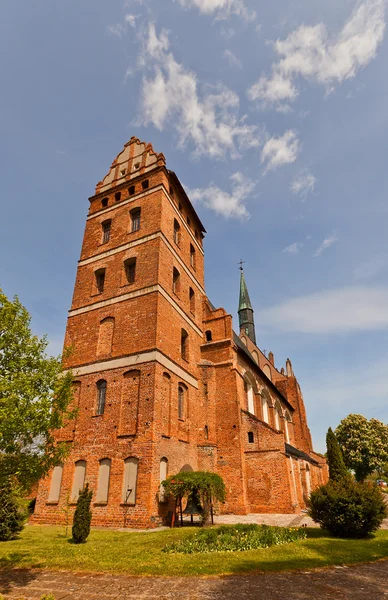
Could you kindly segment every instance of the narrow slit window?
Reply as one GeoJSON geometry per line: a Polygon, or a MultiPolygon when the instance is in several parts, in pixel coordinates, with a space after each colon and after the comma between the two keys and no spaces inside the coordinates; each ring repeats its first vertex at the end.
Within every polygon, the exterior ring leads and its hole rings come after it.
{"type": "Polygon", "coordinates": [[[184,404],[185,404],[184,400],[185,398],[185,390],[182,385],[179,385],[178,390],[178,419],[180,420],[184,420],[184,416],[185,408],[184,404]]]}
{"type": "Polygon", "coordinates": [[[105,281],[105,269],[100,269],[95,272],[95,277],[96,289],[98,293],[102,293],[104,291],[105,281]]]}
{"type": "Polygon", "coordinates": [[[174,267],[173,270],[173,287],[172,285],[173,293],[175,294],[179,294],[180,288],[180,274],[178,270],[174,267]]]}
{"type": "Polygon", "coordinates": [[[117,192],[116,194],[115,192],[115,201],[117,202],[121,200],[121,192],[117,192]]]}
{"type": "Polygon", "coordinates": [[[207,343],[208,342],[212,341],[212,332],[209,330],[208,329],[205,333],[207,343]]]}
{"type": "Polygon", "coordinates": [[[196,254],[195,249],[191,243],[190,245],[190,266],[194,268],[195,270],[196,266],[196,254]]]}
{"type": "Polygon", "coordinates": [[[141,216],[141,209],[139,208],[135,208],[130,212],[131,218],[131,230],[132,232],[136,232],[140,230],[141,216]]]}
{"type": "Polygon", "coordinates": [[[251,430],[249,433],[248,431],[248,442],[250,443],[254,443],[254,434],[251,430]]]}
{"type": "Polygon", "coordinates": [[[130,258],[125,261],[124,264],[125,273],[126,281],[129,285],[135,282],[136,274],[136,258],[130,258]]]}
{"type": "Polygon", "coordinates": [[[111,220],[107,220],[102,223],[102,243],[104,244],[108,242],[109,242],[111,235],[111,220]]]}
{"type": "Polygon", "coordinates": [[[184,360],[188,361],[188,347],[189,343],[188,338],[189,338],[188,334],[186,330],[182,329],[181,332],[181,356],[184,360]]]}
{"type": "Polygon", "coordinates": [[[195,314],[195,294],[193,289],[191,288],[189,288],[189,296],[190,310],[192,314],[195,314]]]}
{"type": "Polygon", "coordinates": [[[106,399],[107,384],[106,380],[99,380],[96,385],[97,389],[97,402],[96,415],[102,415],[104,414],[106,399]]]}
{"type": "Polygon", "coordinates": [[[174,220],[174,240],[175,244],[179,246],[180,244],[180,226],[177,220],[175,218],[174,220]]]}

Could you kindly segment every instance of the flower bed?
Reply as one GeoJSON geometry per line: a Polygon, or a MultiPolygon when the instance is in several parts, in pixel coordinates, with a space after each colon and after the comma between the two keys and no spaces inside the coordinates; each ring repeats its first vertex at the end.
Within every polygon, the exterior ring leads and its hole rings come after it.
{"type": "Polygon", "coordinates": [[[207,529],[202,529],[190,537],[168,544],[163,548],[163,552],[168,553],[185,553],[183,554],[214,552],[230,552],[243,551],[279,545],[306,539],[307,535],[305,530],[300,528],[294,528],[272,527],[264,525],[246,524],[240,524],[231,526],[222,526],[217,528],[207,529]]]}

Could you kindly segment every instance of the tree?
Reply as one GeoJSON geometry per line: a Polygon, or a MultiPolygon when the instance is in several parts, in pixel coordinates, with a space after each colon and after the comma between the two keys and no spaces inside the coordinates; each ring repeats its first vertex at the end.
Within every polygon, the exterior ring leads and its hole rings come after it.
{"type": "Polygon", "coordinates": [[[388,426],[376,419],[368,419],[361,415],[355,414],[351,414],[341,421],[335,432],[336,437],[342,449],[345,465],[354,471],[357,481],[364,481],[366,477],[376,470],[382,469],[385,462],[388,462],[388,426]]]}
{"type": "Polygon", "coordinates": [[[329,476],[330,480],[335,481],[341,481],[349,477],[350,475],[345,465],[343,457],[342,452],[337,439],[331,428],[329,428],[326,437],[327,455],[327,459],[329,471],[329,476]]]}
{"type": "Polygon", "coordinates": [[[92,514],[90,507],[92,496],[92,490],[89,490],[89,484],[87,483],[83,490],[80,491],[79,497],[73,519],[72,534],[72,539],[75,544],[85,543],[90,533],[90,529],[92,514]]]}
{"type": "Polygon", "coordinates": [[[15,538],[17,535],[23,528],[26,517],[26,511],[21,508],[20,503],[12,487],[12,483],[9,479],[1,478],[0,481],[0,541],[7,541],[15,538]]]}
{"type": "Polygon", "coordinates": [[[45,351],[48,343],[46,337],[40,339],[32,334],[30,327],[30,315],[16,296],[11,302],[0,289],[0,478],[5,479],[12,478],[13,485],[18,485],[22,491],[27,491],[32,484],[47,474],[52,467],[62,461],[66,453],[66,445],[55,443],[53,432],[63,426],[66,421],[74,417],[74,413],[70,408],[72,397],[72,373],[63,371],[60,358],[48,357],[45,351]]]}

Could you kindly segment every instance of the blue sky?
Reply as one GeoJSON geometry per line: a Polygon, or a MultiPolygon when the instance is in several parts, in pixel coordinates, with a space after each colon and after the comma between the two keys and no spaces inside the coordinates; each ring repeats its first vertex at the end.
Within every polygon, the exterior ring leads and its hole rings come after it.
{"type": "Polygon", "coordinates": [[[236,318],[240,257],[246,261],[245,274],[254,307],[259,347],[273,351],[279,369],[289,355],[304,392],[310,427],[318,450],[324,450],[325,431],[353,411],[388,422],[388,276],[387,201],[388,50],[385,0],[314,0],[262,2],[258,0],[83,0],[22,2],[3,0],[0,28],[0,108],[2,189],[0,285],[9,296],[17,294],[32,314],[34,331],[48,334],[52,352],[60,353],[90,195],[125,143],[133,134],[154,145],[187,189],[206,228],[206,289],[214,305],[225,307],[236,318]]]}

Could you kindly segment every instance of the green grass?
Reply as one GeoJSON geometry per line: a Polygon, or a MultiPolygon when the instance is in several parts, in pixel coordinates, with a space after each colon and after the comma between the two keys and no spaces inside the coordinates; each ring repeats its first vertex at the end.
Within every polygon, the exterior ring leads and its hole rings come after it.
{"type": "Polygon", "coordinates": [[[302,541],[268,548],[241,552],[225,552],[193,555],[177,554],[167,554],[161,551],[165,545],[192,535],[194,530],[188,528],[154,532],[129,533],[104,530],[93,530],[86,544],[74,545],[64,536],[64,528],[52,527],[31,526],[25,528],[19,539],[8,542],[0,542],[0,568],[19,567],[98,572],[124,573],[132,575],[178,576],[189,575],[214,575],[240,573],[256,571],[278,571],[296,569],[308,569],[327,566],[367,562],[388,557],[388,530],[381,530],[373,537],[363,540],[348,540],[331,538],[319,529],[307,529],[308,538],[302,541]]]}

